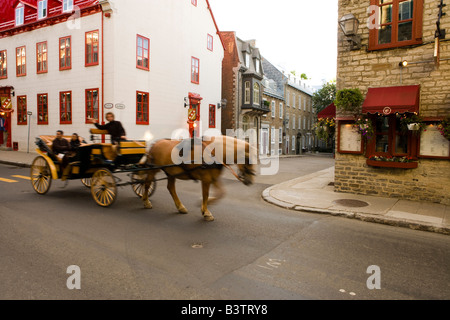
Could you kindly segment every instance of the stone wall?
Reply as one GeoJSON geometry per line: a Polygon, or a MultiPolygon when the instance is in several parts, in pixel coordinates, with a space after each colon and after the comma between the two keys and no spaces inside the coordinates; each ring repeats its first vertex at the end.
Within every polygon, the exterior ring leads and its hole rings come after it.
{"type": "Polygon", "coordinates": [[[439,203],[450,205],[450,161],[425,159],[420,159],[419,164],[417,169],[398,169],[369,167],[364,156],[336,154],[335,179],[335,190],[339,192],[352,193],[396,198],[408,200],[422,201],[439,203]]]}
{"type": "MultiPolygon", "coordinates": [[[[368,8],[370,4],[370,0],[339,0],[339,18],[348,13],[353,13],[361,23],[358,33],[361,37],[362,43],[362,49],[352,51],[342,32],[339,29],[337,81],[337,89],[350,88],[359,88],[365,96],[369,87],[377,87],[411,85],[420,85],[420,115],[424,117],[444,117],[450,114],[450,7],[444,7],[445,16],[441,19],[441,28],[446,29],[447,35],[446,39],[442,41],[440,47],[442,60],[439,66],[434,65],[433,57],[435,44],[434,39],[437,17],[439,10],[437,6],[440,1],[424,0],[423,29],[423,44],[414,46],[374,51],[368,51],[369,31],[367,23],[369,17],[368,8]],[[409,64],[406,68],[400,68],[399,63],[404,60],[408,60],[409,64]]],[[[367,165],[365,155],[349,155],[336,153],[336,170],[335,187],[336,191],[381,196],[386,196],[403,199],[435,202],[450,205],[450,160],[419,159],[418,169],[398,169],[376,168],[367,165]]],[[[344,116],[338,112],[337,116],[344,116]]]]}

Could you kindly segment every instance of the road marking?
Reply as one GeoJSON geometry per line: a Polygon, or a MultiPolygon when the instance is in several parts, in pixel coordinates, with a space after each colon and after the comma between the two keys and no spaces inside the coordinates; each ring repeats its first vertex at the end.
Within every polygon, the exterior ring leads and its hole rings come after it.
{"type": "Polygon", "coordinates": [[[2,178],[0,178],[0,181],[10,183],[16,183],[19,181],[15,180],[8,179],[2,178]]]}
{"type": "Polygon", "coordinates": [[[15,175],[14,175],[11,177],[18,178],[27,180],[31,180],[31,178],[27,176],[15,175]]]}

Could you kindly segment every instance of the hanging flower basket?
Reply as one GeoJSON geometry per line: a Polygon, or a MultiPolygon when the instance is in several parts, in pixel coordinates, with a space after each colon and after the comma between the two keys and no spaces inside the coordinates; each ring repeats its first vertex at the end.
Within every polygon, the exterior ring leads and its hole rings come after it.
{"type": "Polygon", "coordinates": [[[327,142],[330,138],[334,136],[335,130],[335,119],[321,118],[319,118],[317,123],[316,123],[314,128],[317,136],[320,140],[327,142]]]}
{"type": "Polygon", "coordinates": [[[364,115],[359,115],[358,117],[357,115],[355,122],[354,127],[365,139],[370,140],[373,138],[374,134],[375,134],[373,125],[371,119],[364,115]]]}
{"type": "Polygon", "coordinates": [[[450,141],[450,116],[449,118],[442,120],[440,124],[438,125],[438,129],[441,134],[448,140],[450,141]]]}
{"type": "Polygon", "coordinates": [[[405,133],[409,131],[411,131],[416,134],[419,134],[425,129],[426,125],[422,117],[419,116],[415,114],[408,115],[406,114],[400,118],[400,121],[401,131],[405,133]]]}
{"type": "Polygon", "coordinates": [[[408,130],[412,131],[416,131],[420,130],[420,124],[418,123],[409,123],[411,124],[407,124],[408,130]]]}

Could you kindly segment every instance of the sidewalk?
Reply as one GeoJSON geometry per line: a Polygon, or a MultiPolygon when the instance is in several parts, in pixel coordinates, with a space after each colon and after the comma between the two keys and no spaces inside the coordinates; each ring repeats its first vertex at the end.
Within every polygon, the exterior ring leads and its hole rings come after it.
{"type": "Polygon", "coordinates": [[[13,151],[1,151],[0,149],[0,164],[15,165],[15,166],[26,167],[30,167],[32,162],[38,155],[34,150],[30,150],[30,152],[29,153],[25,152],[13,151]]]}
{"type": "Polygon", "coordinates": [[[340,216],[367,221],[420,230],[440,233],[450,235],[450,207],[442,204],[419,202],[387,198],[334,192],[334,167],[275,185],[263,191],[262,196],[265,201],[287,209],[340,216]]]}

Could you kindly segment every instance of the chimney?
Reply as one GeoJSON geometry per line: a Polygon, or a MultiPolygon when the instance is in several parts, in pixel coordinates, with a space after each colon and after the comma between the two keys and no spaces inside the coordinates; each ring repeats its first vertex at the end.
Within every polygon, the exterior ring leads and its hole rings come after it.
{"type": "Polygon", "coordinates": [[[254,48],[256,48],[256,40],[254,39],[246,41],[254,48]]]}

